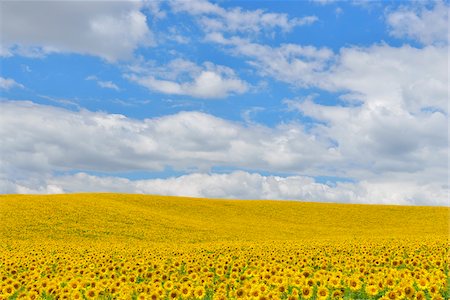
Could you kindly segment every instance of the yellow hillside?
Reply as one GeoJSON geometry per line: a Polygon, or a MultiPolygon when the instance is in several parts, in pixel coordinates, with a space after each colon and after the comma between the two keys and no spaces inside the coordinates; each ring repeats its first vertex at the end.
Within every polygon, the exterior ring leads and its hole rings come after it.
{"type": "Polygon", "coordinates": [[[328,299],[449,299],[448,287],[449,269],[448,265],[449,207],[426,207],[347,205],[276,201],[224,200],[117,194],[74,194],[70,195],[0,195],[0,299],[204,299],[328,299]]]}
{"type": "Polygon", "coordinates": [[[89,239],[99,240],[106,239],[116,239],[129,241],[162,242],[184,242],[286,240],[352,238],[364,237],[381,238],[412,237],[412,238],[449,237],[449,208],[441,207],[425,207],[307,203],[290,201],[265,201],[219,200],[141,195],[109,194],[70,194],[68,195],[12,195],[0,196],[0,210],[1,218],[0,237],[8,239],[30,240],[89,239]]]}

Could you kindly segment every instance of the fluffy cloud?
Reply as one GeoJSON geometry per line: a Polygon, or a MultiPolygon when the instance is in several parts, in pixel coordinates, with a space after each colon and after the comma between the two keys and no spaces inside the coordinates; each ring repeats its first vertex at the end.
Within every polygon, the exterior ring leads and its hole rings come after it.
{"type": "Polygon", "coordinates": [[[270,128],[258,125],[245,125],[225,120],[201,112],[183,112],[158,118],[142,120],[129,119],[124,116],[83,110],[79,112],[25,102],[1,102],[2,117],[0,121],[0,131],[2,138],[1,156],[4,169],[25,173],[30,170],[39,172],[64,171],[75,169],[97,171],[161,170],[167,166],[182,170],[207,170],[215,166],[225,166],[273,170],[305,170],[316,164],[326,164],[326,160],[333,159],[333,152],[328,152],[326,141],[318,141],[306,134],[301,126],[296,124],[282,124],[275,128],[270,128]]]}
{"type": "Polygon", "coordinates": [[[420,49],[405,45],[401,47],[393,47],[383,44],[364,48],[354,47],[342,48],[338,54],[333,53],[330,49],[294,44],[283,44],[278,47],[273,47],[252,42],[238,37],[226,38],[221,33],[210,33],[205,37],[209,41],[223,46],[234,55],[248,58],[247,63],[255,68],[262,75],[299,87],[314,87],[333,92],[348,92],[347,99],[353,98],[359,101],[365,101],[370,98],[373,105],[381,104],[398,107],[414,112],[424,109],[436,109],[447,112],[447,94],[448,76],[446,67],[448,52],[447,47],[435,46],[430,46],[420,49]]]}
{"type": "Polygon", "coordinates": [[[334,106],[317,104],[312,99],[301,99],[286,102],[290,107],[298,109],[301,113],[318,121],[313,130],[319,137],[335,140],[337,150],[343,157],[352,158],[353,164],[360,165],[361,170],[371,170],[372,175],[366,174],[364,178],[374,178],[379,175],[401,170],[412,180],[416,178],[430,182],[434,181],[444,184],[447,179],[448,143],[448,75],[446,69],[447,52],[445,48],[431,46],[421,49],[405,46],[397,48],[383,45],[366,48],[343,48],[336,62],[327,73],[317,76],[317,86],[328,91],[342,93],[343,104],[334,106]],[[408,176],[414,173],[416,177],[408,176]]]}
{"type": "MultiPolygon", "coordinates": [[[[388,168],[410,169],[415,171],[437,165],[446,160],[447,146],[448,98],[447,47],[429,46],[420,49],[405,45],[401,47],[393,47],[386,45],[375,45],[367,48],[351,47],[341,49],[340,54],[334,54],[329,50],[297,45],[286,44],[276,48],[249,42],[240,38],[225,38],[218,33],[207,36],[209,40],[229,48],[235,55],[248,57],[252,65],[263,74],[295,86],[314,87],[340,95],[342,105],[320,105],[310,101],[299,100],[285,102],[292,107],[296,107],[301,113],[318,121],[312,131],[324,140],[333,140],[336,144],[337,152],[345,158],[351,157],[356,164],[360,163],[362,168],[384,171],[388,168]]],[[[438,174],[444,174],[444,167],[438,174]]]]}
{"type": "Polygon", "coordinates": [[[250,42],[240,38],[226,38],[219,33],[208,34],[208,40],[222,45],[237,56],[247,57],[250,63],[264,75],[300,87],[313,87],[333,93],[340,98],[340,104],[330,105],[320,105],[313,100],[297,99],[284,102],[292,109],[296,109],[302,114],[316,121],[310,131],[317,139],[327,141],[336,146],[328,148],[334,150],[337,157],[332,164],[338,176],[366,179],[371,182],[380,176],[386,176],[398,182],[398,173],[411,182],[446,184],[448,176],[448,97],[447,48],[440,46],[430,46],[419,48],[409,46],[393,47],[383,44],[365,48],[359,47],[342,48],[339,54],[334,54],[330,50],[287,44],[275,48],[250,42]]]}
{"type": "Polygon", "coordinates": [[[317,86],[330,91],[340,91],[349,93],[349,97],[362,101],[371,107],[379,107],[383,106],[395,111],[405,111],[415,114],[428,110],[435,110],[447,113],[448,109],[448,95],[447,48],[431,46],[419,49],[407,45],[400,47],[391,47],[387,45],[377,45],[367,48],[359,48],[355,47],[342,49],[337,61],[328,72],[317,77],[317,86]]]}
{"type": "Polygon", "coordinates": [[[22,84],[18,83],[13,79],[9,78],[0,77],[0,89],[7,90],[14,88],[24,88],[24,86],[22,84]]]}
{"type": "Polygon", "coordinates": [[[299,124],[284,124],[271,128],[256,124],[243,124],[232,122],[199,112],[185,112],[153,119],[135,120],[118,115],[86,111],[74,112],[63,109],[26,102],[3,102],[1,106],[0,133],[2,137],[0,186],[4,192],[24,192],[116,191],[216,197],[302,199],[318,201],[353,202],[444,204],[448,192],[447,167],[448,143],[442,127],[446,124],[446,117],[437,111],[417,119],[402,119],[397,123],[398,116],[375,111],[369,114],[360,107],[346,108],[320,106],[309,100],[291,103],[304,113],[325,121],[328,125],[318,126],[308,133],[299,124]],[[111,172],[162,170],[167,167],[187,172],[195,171],[203,173],[167,179],[131,181],[125,178],[99,177],[84,174],[60,176],[54,174],[76,170],[111,172]],[[299,174],[341,176],[357,179],[356,183],[339,183],[335,186],[317,183],[309,177],[301,176],[275,177],[241,172],[207,175],[203,172],[221,166],[229,168],[261,170],[272,172],[294,172],[299,174]]]}
{"type": "Polygon", "coordinates": [[[1,2],[2,14],[1,24],[2,30],[2,54],[7,55],[17,54],[28,55],[42,55],[55,52],[65,52],[87,54],[101,57],[109,61],[129,58],[137,47],[141,45],[149,45],[153,43],[151,33],[146,23],[146,16],[140,11],[142,3],[133,1],[11,1],[1,2]]]}
{"type": "Polygon", "coordinates": [[[242,94],[248,90],[248,84],[237,77],[233,70],[227,67],[215,65],[209,62],[205,62],[201,67],[189,61],[180,59],[176,59],[163,66],[147,68],[137,67],[139,68],[131,67],[136,72],[125,76],[129,80],[136,82],[152,91],[166,94],[177,95],[184,95],[201,98],[223,98],[233,94],[242,94]]]}
{"type": "Polygon", "coordinates": [[[425,45],[440,43],[447,44],[449,39],[448,18],[449,18],[450,6],[441,0],[438,0],[433,3],[431,8],[427,7],[426,2],[419,2],[415,4],[407,6],[402,6],[397,10],[387,13],[387,23],[389,26],[390,34],[396,37],[401,38],[405,37],[416,40],[425,45]]]}
{"type": "Polygon", "coordinates": [[[114,177],[100,177],[82,173],[72,175],[50,176],[37,182],[18,181],[16,182],[0,179],[0,188],[7,193],[59,193],[85,191],[94,192],[118,192],[184,196],[218,198],[253,199],[283,199],[309,201],[351,203],[405,204],[438,205],[447,205],[447,189],[435,184],[416,186],[410,182],[403,181],[395,182],[369,182],[365,181],[358,183],[338,183],[334,186],[316,182],[313,178],[304,176],[290,176],[286,177],[274,176],[265,176],[255,173],[238,171],[227,174],[212,174],[198,173],[164,179],[136,180],[114,177]]]}
{"type": "Polygon", "coordinates": [[[174,12],[179,12],[188,13],[192,15],[197,16],[202,29],[208,31],[215,31],[235,33],[237,32],[244,33],[259,33],[260,31],[267,30],[279,29],[286,32],[297,26],[309,25],[317,21],[317,17],[313,16],[308,16],[301,18],[288,18],[287,14],[281,13],[268,13],[261,9],[253,10],[244,10],[238,7],[227,9],[221,7],[206,0],[193,0],[187,1],[179,0],[174,0],[170,2],[174,12]]]}

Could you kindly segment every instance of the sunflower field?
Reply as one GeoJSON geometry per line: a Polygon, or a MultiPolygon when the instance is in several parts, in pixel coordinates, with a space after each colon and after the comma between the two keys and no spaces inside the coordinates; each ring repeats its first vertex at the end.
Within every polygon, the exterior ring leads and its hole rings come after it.
{"type": "Polygon", "coordinates": [[[116,194],[69,194],[65,195],[0,195],[0,299],[449,299],[449,221],[450,211],[448,207],[430,207],[330,204],[283,201],[226,200],[116,194]]]}

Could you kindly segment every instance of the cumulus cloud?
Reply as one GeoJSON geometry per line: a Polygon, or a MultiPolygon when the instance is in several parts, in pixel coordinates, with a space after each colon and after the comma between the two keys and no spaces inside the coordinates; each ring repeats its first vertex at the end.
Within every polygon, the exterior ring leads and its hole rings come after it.
{"type": "Polygon", "coordinates": [[[247,10],[237,7],[226,9],[218,5],[205,0],[192,0],[188,1],[180,0],[172,0],[170,3],[173,11],[187,13],[197,17],[202,29],[206,31],[215,31],[235,33],[237,32],[244,33],[258,33],[264,30],[270,30],[279,29],[286,32],[291,31],[294,27],[312,24],[319,19],[315,16],[307,16],[300,18],[289,18],[287,14],[283,13],[274,13],[266,12],[262,9],[252,10],[247,10]]]}
{"type": "Polygon", "coordinates": [[[383,44],[365,48],[359,47],[342,48],[339,54],[335,54],[329,50],[297,45],[286,44],[276,48],[249,42],[240,38],[225,38],[218,33],[209,35],[209,40],[227,47],[236,55],[247,57],[252,65],[263,74],[295,86],[305,87],[313,87],[341,95],[342,105],[321,105],[300,99],[285,102],[292,107],[297,107],[299,112],[318,121],[312,127],[312,132],[324,140],[332,140],[336,145],[336,151],[343,159],[342,169],[348,170],[348,158],[352,158],[354,164],[375,173],[395,169],[414,172],[424,172],[436,167],[435,174],[446,177],[447,165],[441,163],[447,161],[448,143],[448,98],[447,47],[429,46],[420,49],[405,45],[401,47],[393,47],[383,44]]]}
{"type": "Polygon", "coordinates": [[[447,44],[449,39],[449,25],[448,21],[450,9],[450,6],[441,0],[437,0],[432,3],[432,7],[428,7],[427,2],[418,2],[414,4],[406,6],[402,6],[397,10],[389,12],[386,18],[390,34],[395,37],[402,38],[408,38],[416,40],[425,45],[440,43],[447,44]]]}
{"type": "Polygon", "coordinates": [[[136,1],[5,1],[1,2],[2,13],[1,23],[2,31],[2,54],[7,55],[15,54],[31,56],[36,56],[61,52],[77,53],[98,56],[110,61],[130,58],[134,50],[139,46],[148,46],[153,44],[152,35],[146,23],[146,16],[140,11],[142,4],[136,1]]]}
{"type": "Polygon", "coordinates": [[[377,112],[360,112],[361,108],[323,107],[309,100],[293,104],[304,113],[326,121],[328,125],[318,126],[308,133],[300,124],[281,124],[274,128],[253,124],[241,124],[198,112],[185,112],[153,119],[135,120],[124,116],[83,110],[78,112],[26,102],[1,102],[0,133],[2,137],[0,176],[3,192],[60,192],[101,190],[215,197],[302,199],[318,201],[380,202],[391,203],[444,203],[448,192],[447,167],[448,141],[442,129],[447,120],[441,113],[435,112],[416,120],[409,116],[408,123],[395,123],[398,116],[377,112]],[[192,174],[170,179],[134,181],[122,178],[79,175],[55,176],[55,172],[69,172],[76,170],[111,172],[163,170],[168,167],[185,172],[199,172],[204,175],[192,174]],[[231,175],[205,175],[212,168],[222,166],[229,168],[307,174],[311,176],[328,175],[354,178],[356,183],[339,183],[335,186],[320,184],[306,176],[290,176],[283,178],[238,172],[231,175]]]}
{"type": "Polygon", "coordinates": [[[18,170],[25,173],[29,170],[40,172],[50,172],[54,170],[67,171],[72,169],[100,171],[161,170],[167,166],[183,170],[207,170],[215,166],[229,166],[258,169],[285,170],[305,170],[316,164],[325,164],[326,160],[333,159],[333,154],[328,152],[326,141],[317,141],[306,134],[299,124],[281,124],[277,127],[270,128],[255,124],[249,126],[215,117],[208,114],[197,112],[183,112],[154,119],[136,120],[119,115],[83,110],[76,112],[54,107],[15,101],[1,103],[2,117],[0,121],[0,132],[2,136],[1,152],[4,169],[18,170]]]}
{"type": "Polygon", "coordinates": [[[201,98],[223,98],[233,94],[242,94],[248,90],[248,84],[244,81],[238,78],[234,71],[228,67],[216,65],[206,61],[201,67],[190,61],[180,59],[176,59],[163,66],[145,68],[133,66],[129,69],[136,72],[124,76],[126,78],[139,84],[153,91],[166,94],[177,95],[184,95],[201,98]]]}
{"type": "Polygon", "coordinates": [[[386,45],[375,45],[367,48],[350,47],[342,49],[336,62],[326,74],[321,74],[317,78],[317,86],[330,91],[345,91],[362,101],[373,107],[385,106],[391,109],[407,111],[415,114],[425,110],[435,110],[447,113],[448,109],[448,95],[447,48],[443,47],[430,46],[420,49],[405,45],[401,47],[393,47],[386,45]]]}
{"type": "Polygon", "coordinates": [[[12,78],[8,78],[0,77],[0,89],[7,90],[14,88],[23,88],[25,87],[21,84],[17,82],[13,79],[12,78]]]}
{"type": "Polygon", "coordinates": [[[133,180],[117,177],[102,177],[81,173],[77,173],[73,175],[50,176],[37,182],[14,182],[0,179],[0,187],[8,193],[44,193],[48,194],[85,191],[90,192],[118,192],[216,198],[247,199],[280,199],[321,202],[388,204],[399,204],[446,205],[448,190],[436,184],[431,184],[416,186],[410,182],[378,182],[340,183],[329,185],[316,182],[313,178],[305,176],[265,176],[255,173],[237,171],[227,174],[215,174],[197,173],[164,179],[133,180]]]}
{"type": "Polygon", "coordinates": [[[349,93],[347,99],[354,98],[359,101],[366,101],[369,97],[373,105],[381,104],[399,107],[415,112],[425,109],[436,109],[447,112],[448,77],[447,68],[448,53],[446,47],[438,46],[430,46],[420,49],[405,45],[401,47],[393,47],[384,44],[371,46],[366,48],[358,47],[350,47],[342,48],[339,53],[333,53],[329,48],[319,48],[294,44],[283,44],[278,47],[273,47],[252,42],[238,37],[226,38],[221,33],[210,33],[205,37],[209,41],[223,46],[234,55],[247,58],[247,63],[255,68],[263,76],[270,77],[297,87],[314,87],[333,92],[344,92],[349,93]]]}
{"type": "Polygon", "coordinates": [[[287,44],[275,48],[250,42],[240,38],[225,38],[222,34],[215,33],[208,36],[209,40],[224,46],[230,53],[248,58],[250,64],[266,76],[300,87],[313,87],[333,93],[340,98],[340,105],[319,105],[312,99],[294,99],[285,102],[291,109],[295,108],[303,115],[316,120],[309,131],[318,139],[329,141],[336,146],[329,148],[334,150],[337,158],[332,162],[336,172],[348,177],[371,180],[375,180],[377,176],[388,176],[394,178],[393,174],[400,174],[412,182],[419,180],[422,184],[434,182],[444,185],[448,177],[448,95],[447,48],[440,46],[428,46],[421,49],[406,45],[397,48],[384,44],[367,47],[351,47],[343,48],[336,54],[327,49],[287,44]]]}
{"type": "Polygon", "coordinates": [[[286,102],[291,108],[295,107],[301,113],[318,121],[313,128],[313,132],[325,139],[335,140],[337,152],[344,157],[352,158],[353,164],[360,165],[362,169],[371,170],[371,175],[356,175],[355,177],[373,178],[396,172],[403,173],[404,178],[444,184],[448,177],[448,76],[446,68],[447,53],[445,48],[431,46],[421,49],[405,46],[396,48],[385,45],[378,45],[367,48],[343,48],[335,63],[327,73],[317,77],[317,86],[328,91],[342,93],[343,104],[331,106],[318,104],[312,99],[298,99],[286,102]]]}

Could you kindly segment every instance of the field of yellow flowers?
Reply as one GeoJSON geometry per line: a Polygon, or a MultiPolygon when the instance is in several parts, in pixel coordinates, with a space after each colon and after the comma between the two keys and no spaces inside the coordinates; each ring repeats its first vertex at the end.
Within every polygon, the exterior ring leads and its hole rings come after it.
{"type": "Polygon", "coordinates": [[[0,196],[0,299],[449,299],[449,207],[423,207],[327,204],[280,201],[257,201],[223,200],[116,194],[72,194],[47,196],[7,195],[0,196]]]}

